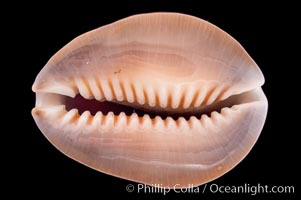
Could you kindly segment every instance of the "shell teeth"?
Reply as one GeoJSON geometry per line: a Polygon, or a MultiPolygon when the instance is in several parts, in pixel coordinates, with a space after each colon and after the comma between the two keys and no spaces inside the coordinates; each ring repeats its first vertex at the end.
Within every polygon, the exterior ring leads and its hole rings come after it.
{"type": "Polygon", "coordinates": [[[185,118],[181,117],[176,121],[177,126],[181,129],[179,130],[188,130],[190,128],[189,125],[189,124],[185,118]]]}
{"type": "MultiPolygon", "coordinates": [[[[83,79],[74,79],[78,91],[84,98],[89,99],[93,98],[93,97],[99,101],[110,101],[114,100],[121,101],[127,101],[131,103],[137,102],[141,105],[147,104],[151,107],[160,106],[161,108],[165,108],[169,107],[175,109],[179,108],[188,109],[192,107],[196,107],[208,105],[214,103],[215,101],[225,99],[231,94],[229,86],[219,86],[214,82],[209,84],[207,83],[198,84],[202,86],[197,88],[195,85],[187,87],[179,86],[173,87],[163,86],[157,89],[150,87],[144,86],[141,84],[135,84],[127,80],[120,81],[118,78],[108,79],[109,80],[88,79],[88,81],[84,81],[83,79]]],[[[114,118],[114,114],[110,113],[106,116],[101,118],[101,123],[108,125],[116,123],[120,120],[128,123],[134,119],[136,115],[133,115],[133,119],[129,119],[124,113],[120,114],[114,118]]],[[[215,113],[211,113],[213,121],[219,120],[220,113],[215,113]]],[[[142,119],[142,122],[147,119],[153,123],[159,123],[153,119],[148,118],[142,119]]],[[[171,120],[174,122],[178,121],[171,118],[163,120],[166,123],[171,120]]],[[[234,106],[233,110],[239,109],[234,106]]],[[[224,109],[225,114],[229,112],[224,109]]],[[[164,126],[170,126],[169,123],[164,126]]],[[[86,115],[81,117],[88,117],[86,115]]],[[[141,121],[140,117],[137,118],[141,121]]]]}
{"type": "Polygon", "coordinates": [[[142,84],[132,83],[127,80],[121,80],[114,78],[114,79],[104,80],[92,79],[88,79],[88,81],[84,81],[83,79],[75,79],[75,84],[78,91],[84,98],[89,99],[94,98],[99,101],[110,101],[114,100],[121,101],[126,101],[130,103],[138,102],[141,106],[147,104],[151,107],[160,106],[161,108],[165,108],[169,107],[175,109],[180,108],[187,109],[191,107],[196,107],[209,105],[218,100],[224,100],[232,94],[228,86],[218,87],[216,83],[212,83],[208,87],[208,83],[201,86],[196,89],[196,85],[183,88],[183,86],[170,87],[163,86],[155,90],[153,87],[142,86],[142,84]]]}
{"type": "Polygon", "coordinates": [[[161,117],[157,116],[151,121],[153,121],[153,125],[154,129],[161,130],[162,130],[163,126],[164,128],[164,123],[161,117]]]}
{"type": "Polygon", "coordinates": [[[104,97],[103,93],[101,92],[101,88],[99,83],[97,79],[90,79],[88,82],[92,93],[95,98],[95,99],[99,101],[103,99],[104,97]]]}
{"type": "Polygon", "coordinates": [[[172,109],[173,107],[174,109],[179,107],[180,105],[182,95],[183,97],[182,92],[182,88],[180,87],[175,87],[172,92],[171,97],[172,95],[171,102],[172,109]]]}
{"type": "MultiPolygon", "coordinates": [[[[161,130],[161,132],[169,132],[176,128],[181,132],[189,129],[200,130],[205,128],[216,129],[219,123],[224,123],[226,117],[232,114],[235,110],[239,109],[239,106],[234,106],[230,108],[227,107],[222,109],[220,113],[215,111],[210,114],[210,118],[208,115],[203,114],[199,120],[196,116],[191,116],[188,121],[184,117],[180,117],[176,120],[171,117],[167,117],[166,119],[162,119],[159,115],[152,119],[147,113],[143,117],[139,117],[135,112],[131,116],[127,116],[123,111],[118,115],[114,115],[114,113],[110,111],[107,115],[103,115],[99,110],[94,117],[88,110],[79,115],[77,109],[73,109],[68,112],[63,113],[63,117],[61,121],[61,125],[64,126],[69,123],[73,123],[77,127],[82,127],[87,125],[91,128],[100,127],[104,130],[109,131],[115,129],[121,130],[126,129],[136,128],[138,124],[141,129],[154,128],[152,129],[161,130]]],[[[62,113],[64,110],[64,106],[56,106],[57,108],[50,109],[57,114],[58,112],[62,113]]],[[[202,132],[201,130],[196,133],[202,132]]]]}
{"type": "Polygon", "coordinates": [[[175,125],[177,125],[175,120],[173,118],[169,117],[167,117],[164,121],[166,128],[171,129],[175,127],[177,126],[175,125]]]}
{"type": "Polygon", "coordinates": [[[218,99],[218,96],[222,93],[220,92],[224,89],[221,87],[214,87],[212,93],[211,92],[210,96],[207,101],[206,104],[209,105],[211,104],[218,99]]]}
{"type": "Polygon", "coordinates": [[[198,89],[196,90],[195,88],[193,95],[192,93],[193,97],[190,105],[191,107],[195,107],[195,104],[197,99],[199,95],[199,90],[198,89]]]}
{"type": "Polygon", "coordinates": [[[184,99],[183,108],[185,109],[189,108],[191,104],[194,97],[195,91],[195,89],[191,87],[189,87],[188,89],[187,87],[186,93],[184,95],[185,98],[184,99]]]}
{"type": "Polygon", "coordinates": [[[128,119],[128,126],[131,127],[135,128],[137,126],[135,125],[139,123],[139,118],[137,114],[135,113],[133,113],[128,119]]]}
{"type": "Polygon", "coordinates": [[[206,115],[202,115],[201,119],[200,120],[202,126],[206,128],[207,127],[211,124],[211,122],[210,118],[206,115]]]}
{"type": "Polygon", "coordinates": [[[90,112],[88,111],[86,111],[82,113],[79,118],[78,123],[80,126],[83,126],[87,124],[88,122],[89,120],[90,122],[91,117],[92,117],[90,112]]]}
{"type": "Polygon", "coordinates": [[[114,128],[115,114],[114,116],[113,112],[109,112],[103,119],[102,124],[102,126],[106,127],[104,128],[112,129],[114,128]]]}
{"type": "Polygon", "coordinates": [[[208,88],[203,86],[200,90],[199,89],[198,95],[195,101],[194,106],[194,107],[198,107],[201,106],[206,96],[206,95],[208,88]]]}
{"type": "Polygon", "coordinates": [[[147,128],[151,127],[152,125],[152,120],[148,114],[145,114],[142,118],[141,124],[142,122],[142,127],[146,129],[147,128]]]}
{"type": "Polygon", "coordinates": [[[117,116],[116,123],[115,121],[116,128],[122,128],[126,127],[127,121],[127,117],[125,113],[123,112],[122,112],[117,116]]]}
{"type": "Polygon", "coordinates": [[[223,115],[225,117],[231,114],[233,111],[231,108],[225,107],[226,108],[222,108],[221,111],[221,115],[223,115]]]}
{"type": "Polygon", "coordinates": [[[96,115],[92,117],[92,121],[93,119],[92,124],[94,127],[98,127],[101,123],[102,124],[103,119],[104,117],[102,113],[102,111],[101,113],[100,111],[96,113],[96,115]]]}
{"type": "Polygon", "coordinates": [[[111,82],[110,82],[106,80],[100,80],[100,84],[104,94],[106,100],[107,99],[108,101],[112,101],[113,99],[112,87],[111,82]]]}
{"type": "Polygon", "coordinates": [[[125,80],[123,82],[123,87],[125,92],[126,90],[125,95],[126,101],[131,102],[129,103],[133,103],[135,98],[133,91],[133,88],[129,81],[125,80]]]}
{"type": "Polygon", "coordinates": [[[198,130],[202,130],[200,129],[202,126],[202,122],[194,116],[190,117],[190,118],[188,122],[189,126],[190,126],[190,128],[198,130]]]}
{"type": "Polygon", "coordinates": [[[115,98],[119,101],[123,101],[124,99],[123,91],[120,83],[118,79],[113,79],[112,82],[112,89],[114,93],[115,98]]]}
{"type": "Polygon", "coordinates": [[[212,99],[211,97],[214,92],[216,88],[216,85],[212,84],[211,86],[208,86],[208,90],[206,92],[205,97],[202,103],[202,105],[207,105],[211,104],[208,102],[213,100],[212,99]]]}
{"type": "Polygon", "coordinates": [[[229,88],[226,88],[225,91],[223,91],[219,98],[221,100],[222,100],[226,99],[232,95],[231,90],[230,92],[229,88]]]}
{"type": "Polygon", "coordinates": [[[159,103],[160,107],[165,108],[167,107],[168,103],[168,97],[167,88],[163,86],[159,88],[157,96],[158,96],[159,103]]]}
{"type": "Polygon", "coordinates": [[[149,87],[148,89],[147,87],[147,91],[145,88],[144,92],[145,91],[146,98],[148,99],[148,105],[152,107],[156,106],[156,97],[153,87],[149,87]]]}
{"type": "Polygon", "coordinates": [[[93,96],[93,95],[90,91],[89,83],[88,85],[87,83],[82,80],[84,79],[79,78],[81,79],[75,79],[75,83],[81,96],[82,96],[87,99],[91,99],[93,96]]]}
{"type": "Polygon", "coordinates": [[[220,120],[224,120],[223,116],[219,113],[215,111],[211,113],[211,117],[210,117],[213,123],[219,122],[220,120]]]}
{"type": "Polygon", "coordinates": [[[73,109],[71,110],[65,114],[61,122],[62,125],[64,125],[68,123],[72,122],[78,119],[79,116],[78,111],[77,109],[73,109]]]}
{"type": "Polygon", "coordinates": [[[133,93],[136,100],[140,105],[144,105],[145,104],[145,100],[144,93],[142,85],[137,83],[138,84],[132,85],[132,87],[133,93]]]}
{"type": "Polygon", "coordinates": [[[215,98],[218,100],[223,100],[229,97],[230,95],[231,97],[231,93],[229,91],[229,86],[225,86],[221,88],[220,88],[218,96],[215,98]]]}

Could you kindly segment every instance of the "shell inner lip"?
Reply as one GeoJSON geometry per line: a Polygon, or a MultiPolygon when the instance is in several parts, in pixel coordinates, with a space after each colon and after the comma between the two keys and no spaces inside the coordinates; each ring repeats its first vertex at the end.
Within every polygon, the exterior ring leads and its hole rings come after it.
{"type": "Polygon", "coordinates": [[[202,115],[206,115],[210,117],[212,112],[216,112],[221,113],[222,108],[230,108],[234,106],[234,105],[238,105],[256,101],[261,101],[260,95],[258,95],[258,90],[263,91],[259,88],[239,94],[233,95],[223,100],[218,100],[208,105],[202,105],[198,107],[181,108],[177,108],[173,109],[169,107],[165,108],[156,107],[152,107],[146,104],[142,105],[138,103],[131,103],[124,101],[120,101],[114,100],[110,101],[103,99],[99,101],[93,98],[87,99],[82,96],[78,93],[74,98],[67,96],[55,93],[50,93],[38,92],[36,93],[39,98],[39,102],[42,102],[42,105],[36,105],[36,107],[44,107],[56,105],[64,105],[67,112],[73,109],[77,109],[79,114],[80,115],[86,111],[89,111],[91,115],[95,116],[98,111],[102,112],[102,114],[106,115],[111,111],[115,116],[123,113],[128,116],[130,116],[135,113],[140,117],[147,115],[152,119],[158,116],[162,118],[163,120],[170,116],[173,120],[177,120],[181,117],[188,121],[192,116],[200,119],[202,115]],[[49,101],[45,101],[46,98],[49,101]]]}

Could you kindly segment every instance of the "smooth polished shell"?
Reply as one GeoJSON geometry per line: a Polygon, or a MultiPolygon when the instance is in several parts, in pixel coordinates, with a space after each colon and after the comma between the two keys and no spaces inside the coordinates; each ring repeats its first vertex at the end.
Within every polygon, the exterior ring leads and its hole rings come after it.
{"type": "Polygon", "coordinates": [[[32,114],[39,128],[51,143],[62,152],[77,161],[102,172],[141,183],[172,187],[197,186],[218,178],[238,164],[249,152],[255,143],[263,127],[267,112],[267,100],[261,88],[265,78],[256,64],[237,41],[217,27],[201,19],[187,15],[175,13],[152,13],[132,16],[86,33],[76,38],[55,54],[37,76],[32,89],[36,94],[36,104],[32,114]]]}

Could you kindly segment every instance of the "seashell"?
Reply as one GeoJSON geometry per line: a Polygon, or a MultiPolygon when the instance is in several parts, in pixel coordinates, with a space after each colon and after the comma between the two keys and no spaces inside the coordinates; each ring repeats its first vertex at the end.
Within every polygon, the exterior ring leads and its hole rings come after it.
{"type": "Polygon", "coordinates": [[[130,180],[151,185],[170,186],[197,186],[218,178],[236,166],[249,152],[258,138],[263,127],[267,113],[267,100],[261,88],[264,83],[264,77],[257,65],[238,42],[222,30],[206,21],[192,16],[175,13],[152,13],[132,16],[94,30],[77,37],[55,54],[37,76],[32,88],[36,95],[36,104],[32,112],[36,124],[49,141],[64,154],[87,166],[104,173],[130,180]]]}

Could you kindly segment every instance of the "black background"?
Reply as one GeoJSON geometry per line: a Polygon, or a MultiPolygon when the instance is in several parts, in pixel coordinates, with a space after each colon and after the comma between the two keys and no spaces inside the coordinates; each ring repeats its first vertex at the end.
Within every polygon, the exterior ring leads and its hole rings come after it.
{"type": "Polygon", "coordinates": [[[186,198],[205,199],[212,197],[216,199],[222,199],[226,197],[243,199],[291,199],[296,198],[299,188],[297,184],[299,152],[297,150],[298,121],[300,117],[292,115],[299,110],[297,94],[299,87],[294,71],[299,66],[294,48],[298,43],[294,38],[296,27],[293,5],[272,4],[267,6],[261,4],[241,2],[241,4],[223,5],[218,3],[208,6],[201,2],[191,3],[186,2],[179,3],[162,1],[158,2],[152,1],[148,3],[136,1],[136,3],[100,2],[93,4],[83,2],[64,7],[60,4],[48,3],[19,5],[22,11],[14,11],[6,22],[8,26],[4,32],[12,39],[3,38],[3,42],[9,41],[6,58],[10,63],[6,68],[13,71],[3,74],[15,78],[17,86],[10,85],[6,87],[12,94],[8,97],[9,112],[6,118],[10,128],[9,134],[12,138],[2,141],[5,148],[4,154],[7,159],[3,165],[8,168],[4,173],[4,177],[8,177],[6,186],[15,190],[9,194],[13,196],[21,193],[23,197],[40,197],[47,196],[59,197],[64,194],[71,198],[81,195],[98,199],[121,194],[122,198],[143,198],[149,194],[128,193],[125,188],[129,184],[138,184],[101,173],[84,166],[66,157],[52,146],[40,132],[31,116],[31,110],[34,106],[35,99],[31,86],[36,76],[51,56],[75,37],[88,31],[134,14],[163,11],[187,13],[209,21],[227,32],[240,42],[251,56],[258,64],[266,78],[266,82],[263,88],[269,102],[269,109],[265,126],[259,139],[249,155],[229,173],[212,182],[221,185],[242,185],[246,183],[252,185],[294,185],[296,194],[259,194],[255,196],[236,194],[212,194],[208,192],[201,194],[203,186],[200,186],[200,194],[156,194],[156,198],[186,198]]]}

